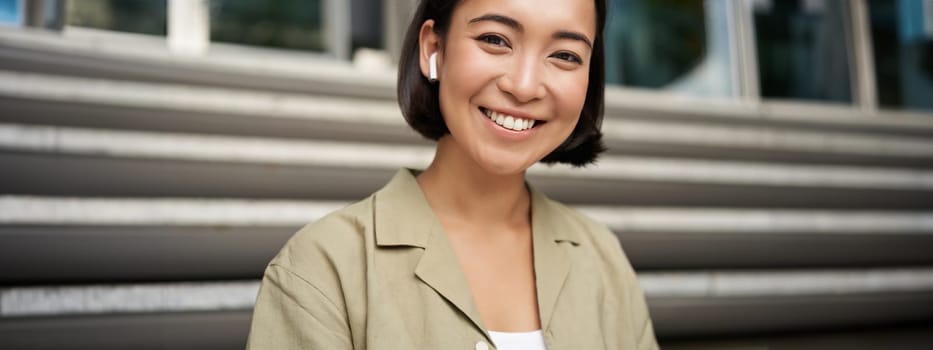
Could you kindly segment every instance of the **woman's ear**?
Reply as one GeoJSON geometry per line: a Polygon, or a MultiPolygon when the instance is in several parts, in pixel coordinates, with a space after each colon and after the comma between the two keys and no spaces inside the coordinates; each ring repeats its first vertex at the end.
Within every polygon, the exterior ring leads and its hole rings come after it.
{"type": "Polygon", "coordinates": [[[429,78],[431,71],[431,58],[432,54],[437,54],[436,61],[436,65],[435,69],[441,65],[441,55],[439,54],[441,46],[439,33],[435,33],[434,20],[426,20],[422,25],[419,34],[419,50],[420,68],[422,73],[425,78],[429,78]]]}

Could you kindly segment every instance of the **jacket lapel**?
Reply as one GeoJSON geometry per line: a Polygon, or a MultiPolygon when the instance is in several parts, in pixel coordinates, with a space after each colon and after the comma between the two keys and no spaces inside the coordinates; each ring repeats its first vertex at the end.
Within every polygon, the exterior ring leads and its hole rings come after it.
{"type": "Polygon", "coordinates": [[[548,331],[560,295],[570,270],[572,261],[566,249],[572,244],[578,244],[576,233],[565,221],[567,216],[560,213],[556,203],[552,202],[544,195],[529,187],[532,197],[532,221],[534,261],[539,313],[542,329],[548,331]]]}
{"type": "Polygon", "coordinates": [[[381,247],[404,246],[423,248],[423,252],[413,271],[416,276],[454,306],[474,324],[480,332],[486,335],[478,310],[472,298],[472,293],[454,252],[441,225],[428,204],[411,170],[401,169],[389,183],[375,195],[376,207],[375,213],[376,229],[376,244],[381,247]]]}
{"type": "MultiPolygon", "coordinates": [[[[411,170],[402,168],[388,184],[375,195],[376,244],[381,247],[404,246],[423,248],[423,253],[414,269],[415,275],[453,305],[474,324],[478,330],[488,337],[462,269],[441,225],[428,204],[411,170]]],[[[567,216],[559,205],[529,186],[532,203],[532,231],[534,264],[539,314],[543,330],[548,330],[555,308],[571,267],[571,258],[566,250],[568,246],[578,244],[579,240],[576,232],[566,221],[567,216]]]]}
{"type": "Polygon", "coordinates": [[[485,327],[482,322],[479,312],[472,298],[472,293],[453,250],[447,239],[446,235],[438,224],[432,231],[430,239],[415,269],[416,276],[436,291],[457,308],[472,321],[475,326],[485,334],[485,327]]]}

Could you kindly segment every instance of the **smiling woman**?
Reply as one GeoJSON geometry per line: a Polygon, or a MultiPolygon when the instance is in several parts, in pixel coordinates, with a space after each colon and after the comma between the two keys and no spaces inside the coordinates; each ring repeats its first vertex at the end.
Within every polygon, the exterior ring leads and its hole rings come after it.
{"type": "Polygon", "coordinates": [[[434,160],[424,171],[402,169],[383,189],[300,230],[267,267],[255,309],[248,347],[259,349],[584,349],[657,349],[645,299],[632,269],[613,234],[602,225],[536,191],[524,181],[526,170],[537,162],[588,165],[603,151],[600,128],[603,105],[603,30],[606,8],[605,0],[423,0],[406,35],[399,70],[398,90],[400,107],[409,125],[424,136],[438,142],[434,160]]]}
{"type": "MultiPolygon", "coordinates": [[[[409,124],[427,138],[439,140],[457,123],[443,118],[447,115],[441,108],[447,92],[457,93],[465,88],[475,88],[466,82],[481,84],[478,73],[492,77],[503,76],[494,83],[501,95],[511,97],[514,101],[504,101],[502,96],[476,96],[488,104],[475,107],[499,125],[505,126],[509,116],[523,113],[540,115],[522,118],[530,124],[533,119],[540,127],[549,120],[544,108],[567,115],[549,128],[549,132],[564,132],[563,137],[538,137],[538,142],[557,139],[561,147],[551,146],[546,154],[530,153],[530,157],[548,163],[562,162],[577,165],[590,164],[603,149],[599,127],[602,119],[604,79],[603,39],[596,37],[596,27],[602,28],[605,20],[605,3],[585,1],[546,8],[551,11],[543,11],[546,4],[511,2],[504,4],[502,10],[491,9],[490,13],[476,13],[472,18],[448,18],[456,14],[464,17],[472,7],[481,7],[483,3],[470,1],[462,5],[465,9],[447,13],[443,12],[451,4],[422,4],[426,14],[424,23],[414,22],[406,39],[399,70],[399,102],[409,124]],[[440,76],[442,80],[452,79],[452,83],[429,84],[423,77],[431,53],[441,53],[441,69],[447,64],[457,69],[444,70],[450,77],[440,76]],[[538,20],[524,25],[517,19],[506,15],[509,5],[516,12],[533,10],[530,20],[538,20]],[[576,6],[582,18],[573,18],[564,13],[548,13],[576,6]],[[443,45],[437,44],[452,31],[456,33],[443,45]],[[562,16],[565,23],[534,23],[559,20],[562,16]],[[490,112],[504,115],[501,123],[490,112]],[[541,93],[550,94],[548,99],[538,99],[541,93]],[[541,40],[534,41],[535,35],[541,35],[541,40]],[[539,62],[521,61],[529,58],[539,62]],[[524,110],[516,110],[519,103],[524,110]]],[[[487,95],[491,92],[476,92],[487,95]]]]}

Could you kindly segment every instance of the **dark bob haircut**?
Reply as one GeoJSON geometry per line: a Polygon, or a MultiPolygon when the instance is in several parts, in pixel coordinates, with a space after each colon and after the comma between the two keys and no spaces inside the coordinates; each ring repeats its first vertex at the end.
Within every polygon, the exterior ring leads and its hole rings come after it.
{"type": "MultiPolygon", "coordinates": [[[[421,73],[419,53],[419,33],[422,25],[426,20],[433,19],[435,23],[434,29],[442,39],[442,47],[447,34],[452,14],[461,0],[421,0],[405,36],[399,63],[397,92],[399,105],[406,120],[411,127],[426,138],[436,141],[449,132],[440,110],[438,88],[437,84],[433,84],[421,73]]],[[[604,87],[605,79],[603,30],[606,16],[606,0],[594,0],[596,11],[596,36],[593,45],[586,98],[577,124],[569,137],[553,151],[542,159],[543,164],[566,163],[575,166],[583,166],[594,162],[599,154],[606,149],[602,141],[601,125],[604,107],[604,87]]]]}

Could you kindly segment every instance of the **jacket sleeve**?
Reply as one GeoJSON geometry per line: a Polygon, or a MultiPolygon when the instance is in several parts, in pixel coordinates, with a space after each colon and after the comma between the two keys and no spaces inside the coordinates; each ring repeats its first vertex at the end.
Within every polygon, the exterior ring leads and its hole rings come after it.
{"type": "Polygon", "coordinates": [[[637,287],[638,283],[637,279],[635,279],[636,290],[630,294],[630,304],[633,308],[635,312],[635,323],[636,331],[640,331],[637,340],[637,348],[640,350],[658,350],[659,346],[656,339],[653,328],[653,324],[650,317],[648,308],[643,291],[640,287],[637,287]]]}
{"type": "Polygon", "coordinates": [[[607,228],[603,228],[603,236],[606,240],[604,247],[610,247],[611,251],[609,260],[615,275],[619,275],[621,284],[617,287],[625,291],[628,307],[632,331],[635,337],[636,349],[641,350],[658,350],[659,348],[653,328],[653,324],[644,293],[636,273],[623,250],[620,240],[607,228]]]}
{"type": "Polygon", "coordinates": [[[310,349],[333,350],[352,349],[349,327],[346,318],[346,313],[324,294],[321,290],[305,279],[281,265],[272,264],[267,267],[261,284],[253,315],[251,327],[247,343],[247,349],[261,350],[270,349],[310,349]]]}

